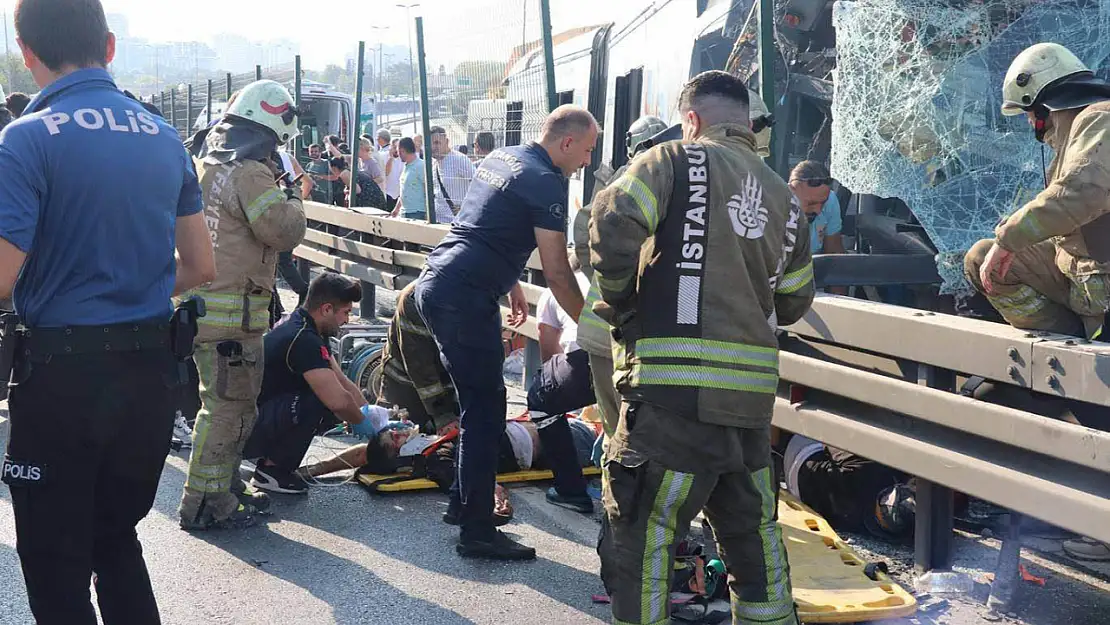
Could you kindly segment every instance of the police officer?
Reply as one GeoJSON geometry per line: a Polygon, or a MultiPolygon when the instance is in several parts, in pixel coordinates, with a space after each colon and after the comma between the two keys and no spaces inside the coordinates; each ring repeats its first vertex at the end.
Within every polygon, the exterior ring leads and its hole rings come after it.
{"type": "Polygon", "coordinates": [[[2,351],[17,349],[10,396],[11,431],[2,474],[11,491],[19,553],[31,609],[38,624],[94,625],[98,623],[88,589],[94,576],[100,612],[106,624],[155,624],[160,618],[135,528],[152,507],[173,427],[179,364],[170,346],[171,295],[213,279],[215,272],[196,174],[175,130],[118,90],[106,69],[114,56],[115,44],[99,0],[20,0],[15,8],[15,27],[25,63],[42,90],[0,138],[0,298],[15,292],[15,305],[25,329],[17,346],[6,335],[2,351]]]}
{"type": "Polygon", "coordinates": [[[240,457],[257,416],[256,402],[263,377],[263,334],[269,329],[269,309],[278,253],[294,249],[307,230],[299,187],[277,184],[276,146],[287,142],[297,133],[295,102],[286,89],[274,81],[262,80],[246,86],[205,138],[198,165],[206,218],[216,252],[217,279],[195,292],[205,298],[208,315],[201,319],[195,358],[200,380],[202,405],[194,429],[194,444],[179,512],[181,528],[191,530],[247,527],[256,523],[256,515],[269,507],[264,493],[247,493],[238,471],[240,457]]]}
{"type": "Polygon", "coordinates": [[[1037,140],[1046,143],[1056,152],[1049,170],[1047,188],[1007,218],[995,229],[995,238],[978,241],[965,256],[965,275],[1010,324],[1020,328],[1058,332],[1095,338],[1102,328],[1105,314],[1110,307],[1110,204],[1105,200],[1110,193],[1110,158],[1103,145],[1110,132],[1110,85],[1098,78],[1069,50],[1055,43],[1039,43],[1017,55],[1004,78],[1002,114],[1009,115],[1025,114],[1034,128],[1037,140]]]}
{"type": "Polygon", "coordinates": [[[566,256],[567,178],[590,161],[600,128],[587,110],[567,104],[552,112],[544,122],[539,141],[495,150],[481,163],[450,232],[430,255],[414,290],[416,307],[436,340],[458,395],[461,430],[457,477],[444,521],[462,526],[457,552],[462,556],[520,560],[535,558],[535,550],[522,546],[495,529],[490,512],[493,506],[498,445],[505,426],[506,399],[502,374],[503,354],[498,299],[508,293],[512,311],[510,322],[520,326],[529,314],[523,290],[517,282],[530,255],[538,246],[546,280],[559,305],[576,320],[584,303],[566,256]]]}
{"type": "Polygon", "coordinates": [[[616,622],[645,625],[669,622],[669,595],[675,539],[684,535],[697,512],[704,507],[728,569],[734,623],[796,625],[786,554],[777,522],[777,490],[771,461],[770,422],[777,386],[777,323],[791,324],[809,308],[814,292],[806,222],[787,185],[759,159],[750,126],[748,90],[742,81],[722,71],[698,74],[684,87],[679,102],[685,140],[662,143],[637,158],[622,177],[601,192],[594,202],[590,238],[591,257],[602,299],[593,309],[614,327],[616,382],[624,401],[617,430],[607,446],[603,495],[610,528],[599,549],[616,622]],[[650,255],[640,249],[650,240],[650,255]]]}

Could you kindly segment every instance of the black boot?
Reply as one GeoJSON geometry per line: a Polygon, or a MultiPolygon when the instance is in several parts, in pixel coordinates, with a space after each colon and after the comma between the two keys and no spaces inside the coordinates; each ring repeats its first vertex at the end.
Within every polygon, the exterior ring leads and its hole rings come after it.
{"type": "Polygon", "coordinates": [[[514,541],[500,531],[496,530],[489,538],[481,539],[462,537],[456,548],[457,553],[464,558],[478,558],[509,561],[534,560],[536,556],[535,549],[521,544],[514,541]]]}

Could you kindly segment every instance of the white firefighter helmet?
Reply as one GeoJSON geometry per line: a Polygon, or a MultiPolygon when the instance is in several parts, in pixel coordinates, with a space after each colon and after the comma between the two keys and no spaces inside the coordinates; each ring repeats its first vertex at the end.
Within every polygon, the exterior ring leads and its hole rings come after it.
{"type": "Polygon", "coordinates": [[[635,155],[640,144],[668,128],[667,124],[663,120],[656,116],[652,115],[644,115],[637,119],[630,127],[626,134],[626,143],[627,153],[629,157],[635,155]]]}
{"type": "MultiPolygon", "coordinates": [[[[1055,43],[1038,43],[1024,50],[1014,59],[1005,76],[1003,86],[1003,103],[1000,111],[1007,116],[1019,115],[1028,109],[1041,98],[1045,88],[1067,77],[1091,71],[1072,52],[1063,46],[1055,43]]],[[[1066,106],[1062,109],[1048,104],[1049,110],[1062,110],[1073,107],[1066,106]]]]}
{"type": "Polygon", "coordinates": [[[225,114],[245,119],[266,127],[275,133],[279,143],[286,143],[298,135],[296,103],[286,88],[273,80],[261,80],[252,83],[243,88],[236,99],[226,110],[225,114]]]}
{"type": "Polygon", "coordinates": [[[771,137],[771,115],[760,95],[749,89],[749,117],[752,124],[761,118],[764,118],[761,129],[755,133],[757,153],[760,156],[765,158],[770,156],[769,146],[771,137]]]}

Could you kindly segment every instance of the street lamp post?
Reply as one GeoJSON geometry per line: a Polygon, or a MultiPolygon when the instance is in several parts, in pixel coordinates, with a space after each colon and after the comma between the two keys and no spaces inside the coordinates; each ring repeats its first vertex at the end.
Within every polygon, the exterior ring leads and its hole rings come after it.
{"type": "MultiPolygon", "coordinates": [[[[384,96],[384,77],[383,56],[382,52],[383,48],[383,42],[379,40],[377,47],[378,51],[377,71],[378,73],[378,97],[375,118],[376,125],[380,127],[383,107],[382,100],[384,96]]],[[[388,30],[389,26],[371,26],[370,30],[388,30]]]]}
{"type": "Polygon", "coordinates": [[[416,113],[414,72],[413,59],[412,38],[411,9],[421,6],[419,3],[403,4],[398,3],[396,7],[406,9],[406,20],[408,33],[410,70],[410,96],[414,117],[416,113]]]}

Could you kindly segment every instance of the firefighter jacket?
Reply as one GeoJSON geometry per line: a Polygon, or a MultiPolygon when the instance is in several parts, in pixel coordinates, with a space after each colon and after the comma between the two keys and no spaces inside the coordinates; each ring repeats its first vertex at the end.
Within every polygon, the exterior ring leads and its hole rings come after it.
{"type": "Polygon", "coordinates": [[[456,392],[450,377],[442,362],[438,345],[417,309],[414,295],[415,281],[404,288],[398,295],[395,312],[389,327],[386,346],[382,358],[382,378],[379,396],[410,410],[410,418],[423,427],[429,419],[436,430],[458,420],[458,406],[456,392]],[[419,408],[405,401],[407,394],[402,389],[412,388],[418,397],[424,414],[419,414],[419,408]]]}
{"type": "MultiPolygon", "coordinates": [[[[590,287],[585,296],[585,304],[581,313],[578,324],[576,343],[590,355],[612,359],[611,325],[593,311],[593,305],[600,301],[600,295],[594,273],[590,263],[589,239],[590,205],[577,212],[572,226],[575,248],[575,253],[583,272],[590,280],[590,287]]],[[[599,171],[596,175],[599,190],[620,177],[627,168],[626,164],[614,173],[610,168],[607,175],[602,175],[599,171]]]]}
{"type": "Polygon", "coordinates": [[[1056,264],[1060,271],[1069,277],[1078,278],[1095,274],[1110,274],[1110,100],[1088,106],[1076,115],[1055,113],[1060,123],[1050,129],[1046,139],[1057,153],[1048,171],[1049,184],[1034,199],[1008,217],[995,231],[998,244],[1009,251],[1018,252],[1039,242],[1051,239],[1056,247],[1056,264]]]}
{"type": "Polygon", "coordinates": [[[737,427],[764,427],[769,423],[778,383],[777,324],[792,324],[808,310],[814,295],[808,226],[798,202],[784,182],[755,153],[755,138],[745,125],[717,124],[692,142],[667,141],[637,158],[622,177],[599,194],[593,205],[590,232],[591,259],[602,299],[594,310],[614,326],[615,385],[627,399],[647,402],[705,423],[737,427]]]}
{"type": "Polygon", "coordinates": [[[269,328],[269,306],[274,283],[278,253],[293,250],[305,236],[306,220],[298,189],[287,191],[276,186],[271,169],[261,162],[250,160],[234,160],[224,164],[196,161],[203,197],[205,217],[211,234],[215,254],[216,278],[212,282],[191,292],[204,298],[208,314],[199,320],[198,342],[220,341],[264,334],[269,328]]]}

